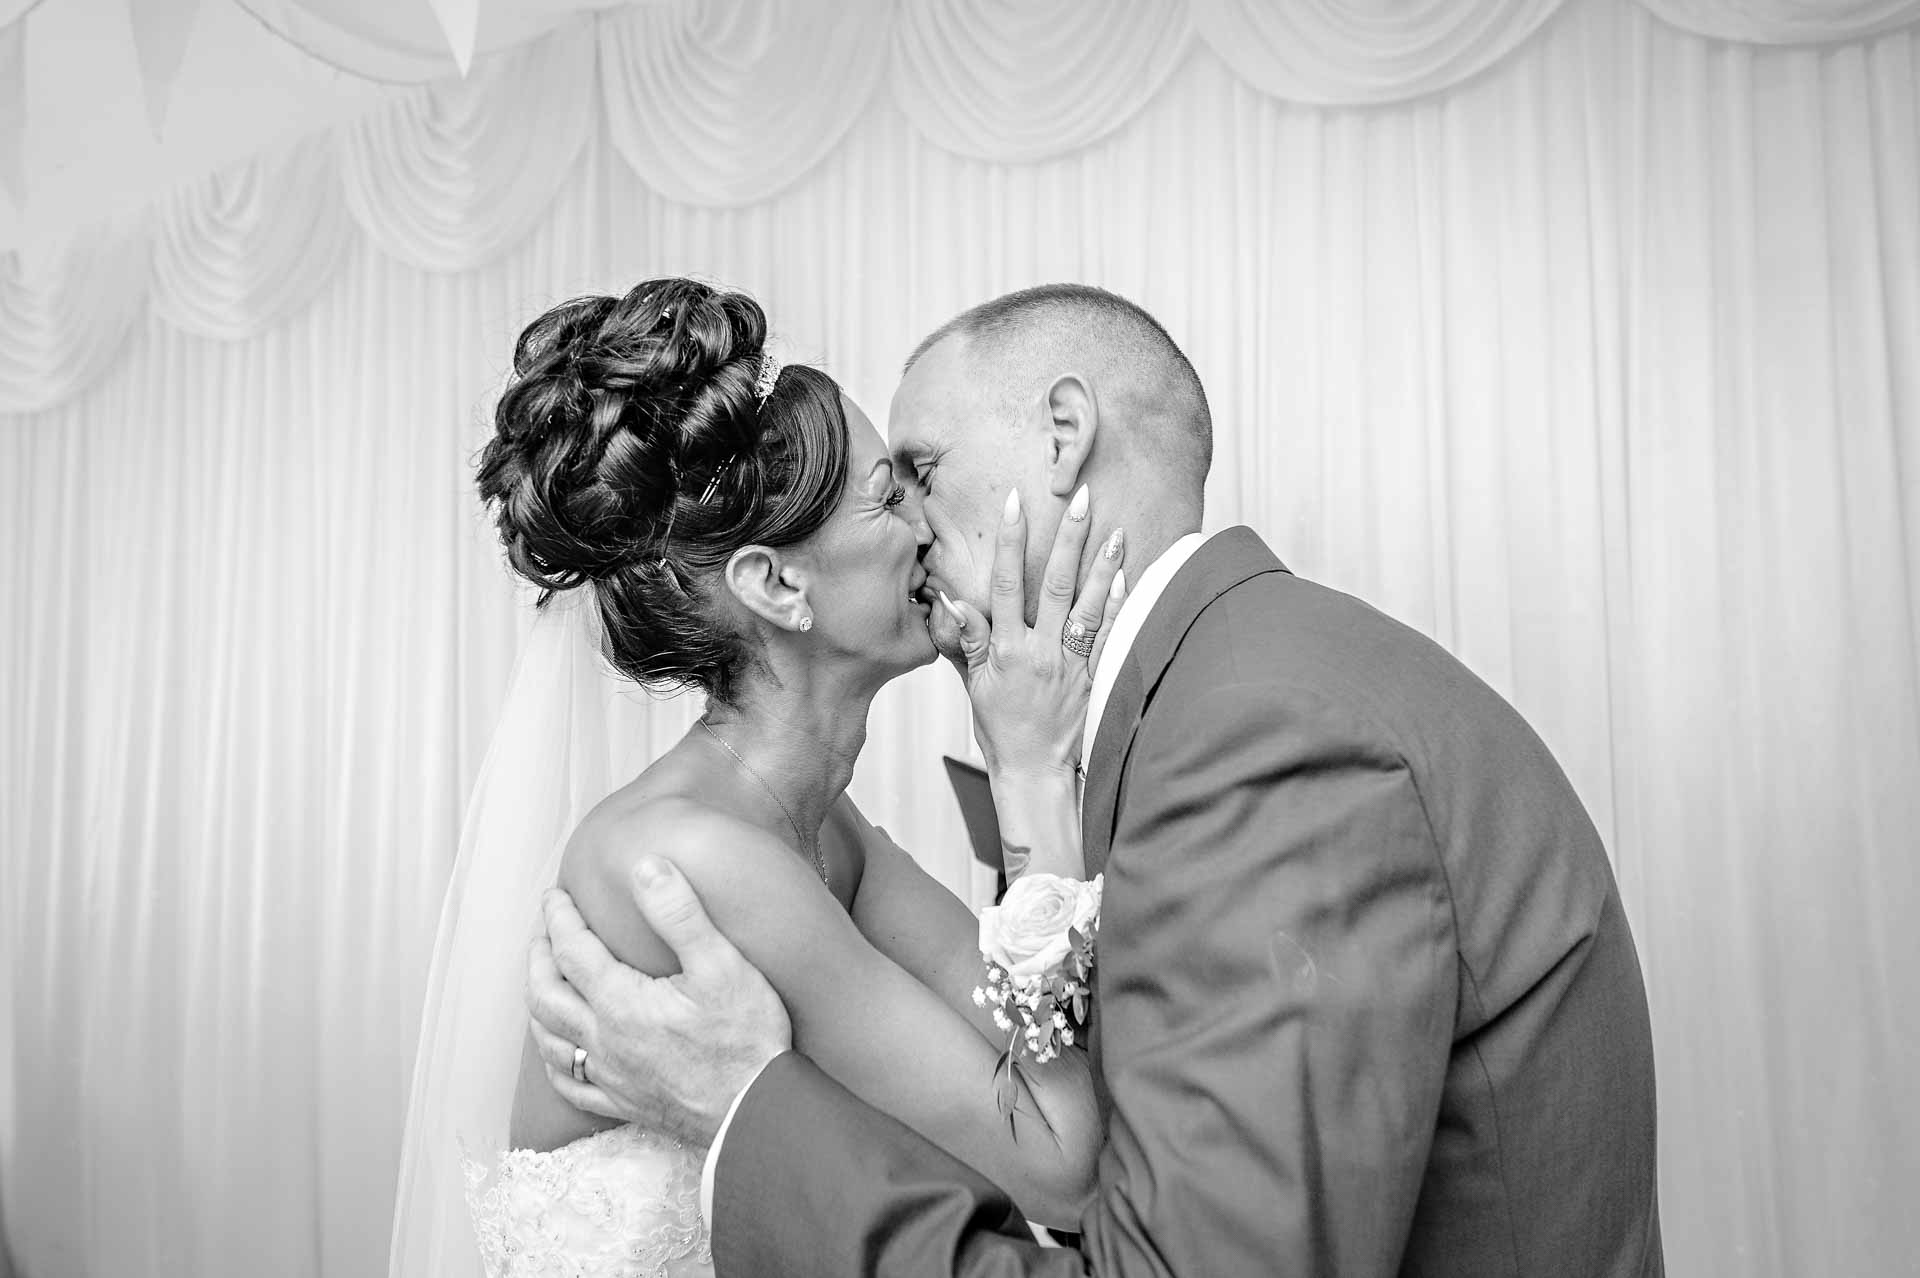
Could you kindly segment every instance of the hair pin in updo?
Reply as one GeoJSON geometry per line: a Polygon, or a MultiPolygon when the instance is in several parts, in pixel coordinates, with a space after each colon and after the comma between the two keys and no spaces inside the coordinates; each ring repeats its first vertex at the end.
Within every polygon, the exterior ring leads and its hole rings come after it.
{"type": "MultiPolygon", "coordinates": [[[[763,407],[778,380],[782,367],[778,359],[769,351],[763,350],[754,388],[758,406],[763,407]]],[[[738,453],[730,455],[718,466],[705,487],[697,504],[703,507],[713,499],[727,474],[738,458],[738,453]]],[[[677,512],[670,512],[668,527],[661,540],[663,552],[670,541],[673,525],[677,512]]],[[[663,553],[655,566],[664,571],[669,565],[669,556],[663,553]]],[[[663,319],[672,313],[669,307],[663,314],[663,319]]]]}
{"type": "Polygon", "coordinates": [[[713,497],[724,477],[737,458],[737,454],[733,454],[723,461],[712,476],[703,492],[698,504],[702,506],[706,505],[713,497]]]}
{"type": "MultiPolygon", "coordinates": [[[[714,496],[727,473],[737,459],[738,454],[732,454],[727,457],[715,471],[702,493],[698,505],[705,506],[714,496]]],[[[668,526],[661,539],[661,545],[664,551],[671,538],[674,520],[677,516],[677,510],[670,510],[668,526]]],[[[656,568],[663,570],[668,567],[668,555],[664,553],[657,562],[656,568]]]]}

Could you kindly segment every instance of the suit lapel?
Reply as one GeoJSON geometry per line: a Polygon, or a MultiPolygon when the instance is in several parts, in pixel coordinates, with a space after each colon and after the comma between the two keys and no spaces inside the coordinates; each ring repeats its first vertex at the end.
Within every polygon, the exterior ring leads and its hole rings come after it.
{"type": "Polygon", "coordinates": [[[1144,703],[1144,681],[1136,646],[1127,654],[1102,714],[1087,767],[1082,808],[1082,840],[1088,878],[1103,873],[1110,846],[1121,760],[1130,741],[1144,703]]]}
{"type": "Polygon", "coordinates": [[[1239,525],[1208,540],[1174,576],[1148,616],[1123,664],[1102,716],[1088,762],[1082,824],[1088,876],[1104,872],[1117,819],[1117,797],[1121,774],[1148,699],[1198,615],[1222,594],[1251,577],[1286,568],[1253,530],[1239,525]]]}

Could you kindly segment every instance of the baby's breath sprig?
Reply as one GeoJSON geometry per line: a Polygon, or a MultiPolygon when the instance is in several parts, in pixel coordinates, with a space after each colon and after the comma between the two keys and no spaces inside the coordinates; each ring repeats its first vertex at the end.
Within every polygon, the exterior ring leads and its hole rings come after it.
{"type": "Polygon", "coordinates": [[[984,983],[971,992],[974,1005],[990,1009],[994,1025],[1008,1036],[1008,1044],[996,1063],[993,1076],[998,1110],[1013,1124],[1023,1063],[1040,1066],[1058,1058],[1063,1051],[1084,1040],[1090,1009],[1094,938],[1098,922],[1095,914],[1084,933],[1079,927],[1068,928],[1065,956],[1039,973],[1016,976],[989,955],[984,983]]]}

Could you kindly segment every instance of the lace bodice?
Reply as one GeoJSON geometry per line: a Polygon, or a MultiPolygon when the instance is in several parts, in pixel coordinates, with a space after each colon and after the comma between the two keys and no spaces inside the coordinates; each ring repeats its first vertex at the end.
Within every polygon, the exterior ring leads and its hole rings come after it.
{"type": "Polygon", "coordinates": [[[598,1132],[553,1151],[509,1150],[491,1168],[472,1158],[465,1160],[468,1204],[488,1278],[711,1278],[713,1271],[707,1233],[700,1215],[699,1192],[705,1152],[626,1125],[598,1132]]]}

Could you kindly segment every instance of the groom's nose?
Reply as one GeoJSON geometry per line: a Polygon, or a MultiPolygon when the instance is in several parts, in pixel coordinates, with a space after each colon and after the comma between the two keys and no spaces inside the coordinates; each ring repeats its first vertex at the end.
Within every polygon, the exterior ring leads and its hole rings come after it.
{"type": "Polygon", "coordinates": [[[943,558],[939,553],[939,542],[934,539],[928,539],[919,545],[916,557],[923,570],[931,577],[940,577],[943,558]]]}

